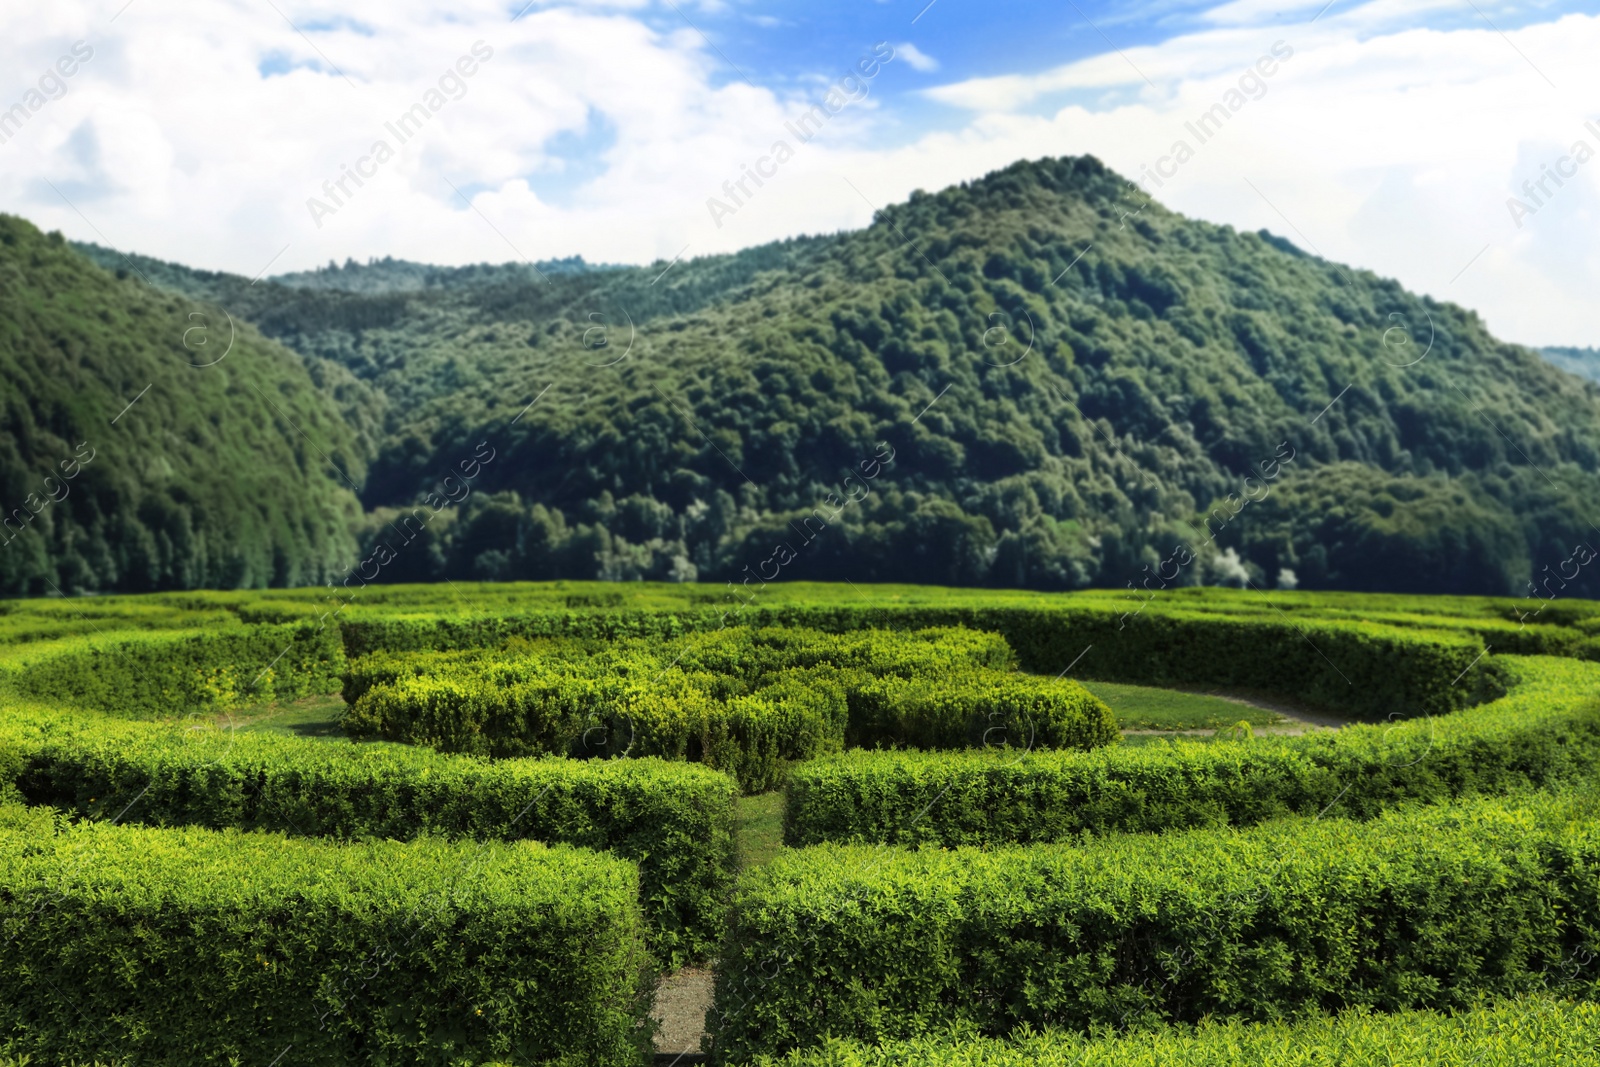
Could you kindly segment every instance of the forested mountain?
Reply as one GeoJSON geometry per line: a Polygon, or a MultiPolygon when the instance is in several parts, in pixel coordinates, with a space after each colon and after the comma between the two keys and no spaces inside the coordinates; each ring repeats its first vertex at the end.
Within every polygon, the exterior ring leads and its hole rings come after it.
{"type": "Polygon", "coordinates": [[[0,537],[0,592],[12,594],[306,583],[330,578],[353,555],[360,506],[344,475],[359,485],[378,438],[381,399],[341,366],[303,359],[208,307],[128,277],[122,281],[71,251],[57,233],[47,236],[22,220],[0,215],[0,503],[5,528],[0,537]]]}
{"type": "Polygon", "coordinates": [[[385,257],[360,264],[348,259],[342,266],[330,261],[329,266],[315,270],[282,274],[275,277],[277,283],[298,288],[329,289],[357,293],[415,292],[429,289],[462,287],[497,282],[527,281],[555,274],[582,273],[595,269],[578,256],[538,263],[477,264],[460,267],[441,267],[385,257]]]}
{"type": "MultiPolygon", "coordinates": [[[[1600,595],[1600,567],[1571,569],[1575,545],[1600,539],[1590,514],[1600,486],[1600,389],[1489,335],[1475,314],[1306,254],[1285,240],[1189,220],[1165,210],[1090,157],[1020,163],[983,179],[884,209],[865,230],[642,268],[424,268],[392,260],[258,282],[132,258],[121,285],[136,291],[152,283],[217,303],[300,353],[312,369],[335,362],[381,397],[382,424],[361,489],[365,549],[388,546],[382,579],[605,577],[895,580],[1062,588],[1230,580],[1365,589],[1523,593],[1531,576],[1560,572],[1565,594],[1600,595]],[[450,507],[417,506],[467,464],[477,473],[450,507]]],[[[373,418],[381,402],[346,388],[339,405],[354,419],[373,418]]],[[[88,250],[114,268],[119,254],[88,250]]]]}
{"type": "MultiPolygon", "coordinates": [[[[579,256],[536,263],[477,264],[458,267],[443,267],[386,257],[361,264],[349,259],[342,266],[332,261],[325,268],[275,275],[269,282],[291,288],[339,291],[346,294],[376,295],[456,288],[618,268],[590,265],[579,256]]],[[[112,249],[90,242],[72,242],[72,246],[106,269],[136,268],[151,280],[193,295],[212,296],[219,284],[231,287],[240,279],[232,275],[194,269],[112,249]]]]}

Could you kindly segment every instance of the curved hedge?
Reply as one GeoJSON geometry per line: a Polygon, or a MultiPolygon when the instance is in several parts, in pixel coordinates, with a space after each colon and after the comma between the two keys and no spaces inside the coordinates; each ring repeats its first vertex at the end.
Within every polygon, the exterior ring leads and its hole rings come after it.
{"type": "MultiPolygon", "coordinates": [[[[1439,714],[1474,704],[1498,693],[1500,684],[1482,638],[1470,631],[1288,616],[1245,616],[1166,608],[1136,614],[1114,603],[1070,604],[1061,607],[811,606],[748,608],[734,619],[742,627],[802,627],[837,633],[873,628],[899,630],[958,627],[1001,634],[1014,650],[1023,670],[1054,676],[1076,662],[1075,676],[1151,685],[1200,684],[1266,691],[1369,719],[1439,714]]],[[[498,647],[515,638],[568,637],[615,640],[633,637],[671,637],[719,631],[729,625],[729,611],[692,610],[677,612],[544,612],[468,617],[428,615],[355,617],[341,622],[348,656],[357,657],[380,651],[498,647]]]]}
{"type": "Polygon", "coordinates": [[[922,851],[825,845],[786,853],[742,879],[721,961],[713,1017],[716,1053],[724,1062],[816,1044],[828,1036],[878,1042],[956,1026],[998,1037],[1021,1027],[1083,1029],[1233,1017],[1262,1021],[1360,1006],[1384,1011],[1467,1008],[1484,996],[1510,995],[1560,985],[1576,996],[1600,993],[1600,823],[1589,821],[1593,797],[1514,810],[1494,802],[1383,815],[1376,822],[1298,821],[1250,829],[1124,836],[1077,846],[922,851]]]}
{"type": "MultiPolygon", "coordinates": [[[[930,593],[930,603],[699,610],[724,594],[674,591],[687,609],[589,611],[582,607],[645,602],[627,594],[545,596],[540,612],[511,587],[490,615],[404,615],[437,594],[381,591],[335,621],[286,595],[201,594],[192,603],[51,605],[0,627],[40,643],[4,652],[4,681],[30,696],[135,719],[208,711],[344,688],[356,728],[477,755],[197,730],[10,706],[0,724],[0,791],[95,819],[220,828],[251,856],[297,834],[278,870],[290,871],[300,848],[430,857],[458,849],[525,855],[524,838],[604,849],[639,866],[633,889],[655,960],[675,966],[712,953],[733,877],[733,779],[712,769],[656,760],[521,758],[524,753],[610,755],[629,748],[707,762],[760,789],[803,756],[823,757],[790,772],[789,838],[955,844],[1054,841],[1082,846],[943,853],[832,847],[787,855],[746,881],[719,988],[720,1055],[779,1049],[829,1033],[896,1034],[948,1025],[997,1034],[1014,1023],[1111,1026],[1233,1012],[1260,1018],[1353,1004],[1459,1006],[1480,995],[1547,985],[1596,994],[1596,846],[1588,835],[1479,805],[1478,827],[1388,814],[1379,824],[1312,823],[1293,844],[1285,827],[1089,842],[1108,832],[1256,823],[1286,814],[1372,817],[1403,803],[1561,782],[1590,772],[1600,754],[1599,666],[1501,658],[1507,650],[1590,654],[1600,643],[1579,629],[1437,615],[1392,604],[1368,623],[1355,599],[1325,612],[1299,598],[1178,598],[1141,613],[1109,598],[1069,597],[1027,603],[930,593]],[[1278,693],[1368,719],[1453,715],[1298,739],[1066,751],[1116,739],[1104,706],[1049,678],[1071,665],[1075,675],[1149,684],[1202,684],[1278,693]],[[987,747],[986,753],[830,753],[847,746],[987,747]],[[557,656],[592,661],[593,671],[549,669],[557,656]],[[123,632],[86,638],[100,618],[123,632]],[[917,630],[966,627],[931,641],[917,630]],[[203,632],[168,632],[186,618],[203,632]]],[[[390,1060],[546,1056],[536,1042],[496,1049],[440,1020],[450,991],[417,986],[380,1018],[353,1023],[390,1060]]],[[[192,1062],[212,1054],[217,1019],[256,1031],[247,1009],[201,998],[189,1030],[138,1003],[120,1008],[137,1059],[160,1043],[148,1026],[170,1026],[192,1062]]],[[[113,924],[87,912],[53,929],[65,952],[126,951],[113,924]]],[[[610,1007],[579,1059],[605,1063],[636,1052],[610,1007]]],[[[206,964],[228,936],[198,918],[181,953],[206,964]]],[[[399,907],[333,938],[351,946],[407,923],[399,907]]],[[[202,831],[90,830],[149,836],[161,871],[178,869],[160,834],[195,840],[202,831]]],[[[236,879],[254,902],[280,901],[273,877],[236,879]]],[[[536,997],[515,1017],[526,1036],[548,1023],[536,997]]],[[[312,906],[281,921],[286,936],[317,942],[295,919],[329,916],[312,906]]],[[[140,978],[165,995],[184,996],[175,970],[140,978]]],[[[572,934],[562,965],[586,967],[588,942],[572,934]]],[[[240,984],[240,1002],[293,1013],[240,984]]],[[[183,905],[151,922],[181,921],[187,889],[161,899],[183,905]]],[[[445,946],[405,967],[454,963],[445,946]]],[[[222,859],[195,869],[230,887],[222,859]]],[[[215,1052],[270,1063],[254,1045],[215,1052]]],[[[360,893],[381,892],[382,857],[360,893]]],[[[1210,1055],[1184,1044],[1151,1055],[1210,1055]]],[[[494,964],[491,921],[478,948],[494,964]]],[[[80,1057],[65,1043],[39,1055],[80,1057]]],[[[573,867],[568,892],[588,892],[573,867]]],[[[43,994],[22,1003],[58,1010],[43,994]]]]}
{"type": "Polygon", "coordinates": [[[1497,794],[1583,778],[1600,765],[1600,664],[1529,656],[1502,662],[1513,681],[1511,692],[1495,702],[1442,717],[1288,737],[1264,737],[1244,742],[1171,741],[1082,752],[972,753],[850,752],[793,768],[786,784],[785,842],[792,846],[852,841],[962,845],[1071,841],[1084,834],[1156,831],[1220,824],[1250,824],[1285,815],[1331,814],[1365,818],[1406,801],[1434,802],[1478,793],[1497,794]]]}
{"type": "Polygon", "coordinates": [[[0,727],[0,751],[10,749],[18,788],[30,803],[52,805],[89,817],[154,824],[271,831],[349,839],[406,839],[429,834],[482,839],[529,839],[605,850],[638,863],[650,944],[662,961],[679,966],[714,949],[737,863],[733,837],[734,781],[708,768],[657,761],[484,760],[401,746],[332,744],[264,733],[199,732],[147,724],[15,714],[0,727]]]}
{"type": "Polygon", "coordinates": [[[1114,715],[1106,705],[1080,685],[1069,680],[987,671],[971,671],[928,678],[883,677],[868,681],[848,691],[849,717],[845,741],[848,748],[908,747],[935,750],[966,749],[1094,749],[1116,743],[1120,737],[1114,715]]]}
{"type": "Polygon", "coordinates": [[[13,676],[18,693],[105,712],[119,717],[150,719],[337,692],[347,663],[339,631],[306,624],[223,626],[211,632],[123,635],[109,639],[81,637],[64,642],[64,646],[21,666],[13,676]]]}
{"type": "Polygon", "coordinates": [[[1022,1035],[1015,1040],[985,1039],[957,1033],[875,1045],[833,1040],[821,1048],[751,1061],[761,1067],[1243,1067],[1501,1067],[1560,1065],[1591,1067],[1600,1062],[1600,1005],[1530,997],[1452,1015],[1413,1011],[1389,1015],[1355,1011],[1334,1018],[1275,1024],[1209,1023],[1194,1031],[1162,1029],[1098,1038],[1060,1032],[1022,1035]]]}
{"type": "MultiPolygon", "coordinates": [[[[993,607],[806,605],[744,612],[738,622],[816,626],[832,637],[786,629],[760,638],[721,629],[727,612],[557,612],[477,617],[344,615],[335,625],[277,623],[297,614],[215,596],[190,606],[210,620],[225,599],[234,615],[272,621],[215,625],[205,632],[67,638],[8,657],[18,690],[116,714],[145,717],[332,690],[340,681],[358,706],[380,691],[420,686],[443,669],[487,680],[469,700],[436,684],[447,705],[408,740],[457,731],[448,747],[505,755],[482,740],[483,723],[531,751],[613,754],[628,747],[722,766],[751,789],[770,785],[790,762],[845,746],[986,746],[991,754],[835,756],[801,768],[791,795],[790,840],[849,838],[943,841],[1061,839],[1082,831],[1251,821],[1286,811],[1368,812],[1411,796],[1438,797],[1558,778],[1592,754],[1592,733],[1579,715],[1542,719],[1544,733],[1480,715],[1428,723],[1451,756],[1416,771],[1394,746],[1409,735],[1402,726],[1362,749],[1357,730],[1325,752],[1326,741],[1256,742],[1247,756],[1223,751],[1159,759],[1142,752],[1042,753],[1046,746],[1091,746],[1116,739],[1104,707],[1069,683],[993,673],[1012,661],[1054,674],[1091,648],[1078,673],[1148,682],[1179,680],[1272,689],[1375,715],[1383,698],[1399,713],[1460,707],[1500,685],[1504,669],[1472,634],[1317,619],[1236,617],[1196,610],[1119,614],[1111,604],[993,607]],[[609,714],[543,675],[515,680],[508,662],[535,658],[541,649],[573,648],[608,665],[605,684],[623,694],[609,714]],[[636,638],[672,652],[628,666],[618,646],[636,638]],[[977,626],[931,640],[906,639],[931,626],[977,626]],[[446,650],[346,657],[428,642],[446,650]],[[663,685],[641,689],[660,666],[671,667],[663,685]],[[908,680],[937,674],[943,693],[908,680]],[[893,627],[895,635],[851,632],[867,626],[893,627]],[[1353,693],[1338,671],[1361,678],[1353,693]]],[[[17,715],[1,732],[18,741],[19,776],[31,798],[95,812],[136,800],[125,819],[360,837],[434,832],[492,837],[513,834],[608,848],[641,861],[653,947],[674,963],[708,952],[733,864],[730,787],[695,771],[680,779],[661,766],[633,778],[596,760],[554,773],[544,761],[451,758],[395,748],[238,736],[224,757],[190,734],[17,715]],[[542,799],[515,829],[515,811],[548,787],[559,805],[542,799]]]]}
{"type": "Polygon", "coordinates": [[[68,824],[46,812],[0,810],[0,890],[11,909],[0,951],[0,1036],[7,1052],[50,1063],[105,1061],[173,1065],[276,1062],[292,1049],[296,1062],[335,1064],[483,1062],[625,1064],[639,1062],[646,965],[633,864],[600,854],[531,844],[418,841],[336,845],[274,835],[68,824]]]}
{"type": "Polygon", "coordinates": [[[657,756],[703,762],[733,774],[747,792],[758,792],[778,784],[787,765],[855,745],[907,745],[926,748],[1015,745],[1093,748],[1119,739],[1110,709],[1075,682],[1007,674],[1013,654],[1002,636],[963,629],[934,629],[901,633],[872,630],[840,635],[802,629],[767,629],[684,636],[672,642],[631,640],[601,647],[568,638],[491,656],[477,651],[378,654],[355,662],[345,684],[347,733],[498,757],[536,754],[657,756]]]}

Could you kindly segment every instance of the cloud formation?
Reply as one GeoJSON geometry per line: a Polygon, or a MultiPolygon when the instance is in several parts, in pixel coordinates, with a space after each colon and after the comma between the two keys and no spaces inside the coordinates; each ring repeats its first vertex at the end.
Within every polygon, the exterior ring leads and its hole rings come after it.
{"type": "MultiPolygon", "coordinates": [[[[812,86],[752,84],[697,26],[715,9],[684,5],[689,21],[654,18],[646,2],[534,4],[523,12],[484,0],[438,5],[412,0],[264,5],[231,0],[186,9],[137,0],[113,19],[104,6],[68,0],[0,15],[0,70],[20,72],[0,96],[9,106],[81,40],[94,56],[0,146],[0,208],[79,237],[201,266],[255,275],[380,254],[446,264],[581,254],[594,261],[639,262],[727,251],[782,237],[866,225],[875,207],[1034,156],[1093,153],[1132,178],[1170,153],[1194,117],[1213,108],[1279,39],[1294,55],[1154,195],[1174,210],[1247,229],[1266,227],[1326,256],[1397,277],[1407,286],[1478,309],[1500,336],[1527,343],[1600,344],[1600,323],[1588,308],[1600,278],[1600,255],[1592,239],[1600,212],[1600,165],[1580,167],[1533,212],[1514,219],[1507,203],[1574,148],[1600,99],[1600,18],[1574,15],[1504,31],[1452,21],[1450,29],[1416,29],[1417,2],[1334,6],[1314,22],[1268,25],[1282,7],[1241,0],[1210,11],[1206,30],[1032,72],[927,86],[935,61],[907,44],[864,99],[839,114],[737,214],[713,223],[705,201],[785,135],[785,123],[814,104],[812,86]],[[383,132],[481,40],[494,55],[403,144],[383,132]],[[394,151],[335,212],[314,220],[307,204],[386,138],[394,151]]],[[[813,85],[835,82],[878,41],[867,30],[813,85]]]]}

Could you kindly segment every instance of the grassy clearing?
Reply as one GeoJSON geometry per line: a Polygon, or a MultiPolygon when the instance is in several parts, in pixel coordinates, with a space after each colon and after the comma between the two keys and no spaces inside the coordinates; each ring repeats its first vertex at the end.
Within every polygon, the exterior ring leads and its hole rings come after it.
{"type": "Polygon", "coordinates": [[[784,798],[782,790],[756,795],[739,797],[735,803],[735,821],[740,863],[743,868],[759,867],[769,862],[782,850],[784,798]]]}
{"type": "Polygon", "coordinates": [[[1134,733],[1123,735],[1122,747],[1148,747],[1165,745],[1175,740],[1180,740],[1186,743],[1210,743],[1220,741],[1233,741],[1248,740],[1249,736],[1244,733],[1242,728],[1229,728],[1213,733],[1182,734],[1172,733],[1134,733]]]}
{"type": "Polygon", "coordinates": [[[330,694],[309,697],[290,702],[260,705],[230,712],[222,723],[242,732],[267,732],[320,740],[342,741],[347,739],[340,725],[346,706],[340,694],[330,694]]]}
{"type": "Polygon", "coordinates": [[[1080,683],[1113,710],[1120,729],[1163,730],[1220,729],[1245,721],[1256,727],[1283,721],[1276,713],[1212,695],[1136,685],[1084,680],[1080,683]]]}

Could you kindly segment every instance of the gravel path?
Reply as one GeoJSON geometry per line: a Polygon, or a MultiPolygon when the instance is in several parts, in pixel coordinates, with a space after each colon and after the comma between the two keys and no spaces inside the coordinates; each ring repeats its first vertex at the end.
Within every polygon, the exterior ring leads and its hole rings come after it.
{"type": "Polygon", "coordinates": [[[705,1020],[712,1001],[713,973],[707,968],[689,967],[663,977],[658,985],[652,1015],[661,1027],[655,1038],[655,1049],[658,1054],[700,1053],[701,1039],[705,1032],[705,1020]]]}

